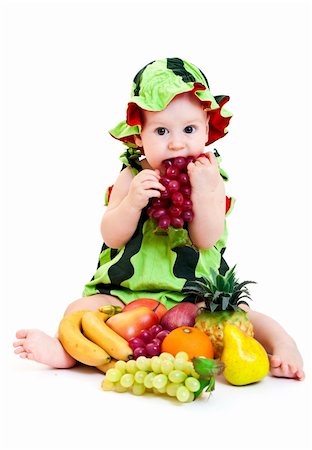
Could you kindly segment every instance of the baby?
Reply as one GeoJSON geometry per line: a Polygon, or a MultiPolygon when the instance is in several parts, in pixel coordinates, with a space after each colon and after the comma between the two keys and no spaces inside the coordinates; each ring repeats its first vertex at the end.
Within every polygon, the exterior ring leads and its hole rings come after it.
{"type": "MultiPolygon", "coordinates": [[[[205,75],[194,65],[179,58],[167,58],[150,63],[138,72],[133,81],[132,94],[127,110],[127,118],[110,131],[112,136],[126,144],[128,149],[121,156],[124,165],[112,188],[101,224],[103,243],[97,270],[90,282],[86,284],[82,298],[71,303],[66,309],[64,316],[82,309],[95,310],[106,304],[124,305],[140,297],[149,297],[161,301],[168,309],[184,300],[183,287],[187,281],[209,276],[211,267],[223,273],[228,267],[223,257],[227,235],[225,224],[227,213],[224,182],[228,175],[220,168],[218,155],[205,147],[225,135],[232,115],[223,107],[230,97],[212,95],[205,75]],[[147,208],[151,199],[160,197],[165,188],[160,181],[163,161],[178,156],[193,158],[186,167],[191,187],[191,198],[194,218],[177,233],[173,226],[167,232],[157,233],[154,222],[147,214],[147,208]]],[[[292,337],[273,319],[244,306],[254,327],[255,337],[265,348],[269,356],[272,376],[304,380],[302,358],[292,337]]],[[[15,353],[22,358],[27,358],[57,368],[68,368],[74,366],[76,362],[64,349],[57,337],[52,337],[39,330],[26,329],[16,332],[15,353]]]]}

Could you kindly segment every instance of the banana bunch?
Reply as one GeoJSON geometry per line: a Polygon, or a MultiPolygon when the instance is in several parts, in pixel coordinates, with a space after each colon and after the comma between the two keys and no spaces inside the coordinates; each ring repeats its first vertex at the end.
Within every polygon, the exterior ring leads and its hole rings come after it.
{"type": "Polygon", "coordinates": [[[108,318],[121,311],[121,308],[113,305],[106,305],[98,309],[100,311],[81,310],[64,317],[59,324],[58,337],[65,350],[75,359],[80,362],[87,365],[96,367],[104,373],[110,368],[114,366],[116,360],[122,360],[126,361],[132,358],[133,352],[127,341],[105,323],[108,318]]]}

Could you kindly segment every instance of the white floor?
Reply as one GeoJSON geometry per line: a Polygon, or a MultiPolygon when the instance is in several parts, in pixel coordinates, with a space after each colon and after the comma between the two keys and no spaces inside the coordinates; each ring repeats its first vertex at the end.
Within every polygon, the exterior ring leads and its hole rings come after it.
{"type": "Polygon", "coordinates": [[[104,375],[91,368],[79,367],[68,370],[54,370],[29,361],[23,361],[13,355],[9,359],[5,376],[1,384],[4,397],[1,401],[2,409],[2,440],[1,449],[91,449],[213,449],[309,449],[308,436],[312,418],[308,416],[308,388],[310,380],[302,382],[268,377],[257,384],[244,387],[229,386],[222,378],[217,379],[216,389],[210,398],[205,397],[188,404],[180,404],[168,397],[149,394],[139,397],[126,393],[102,392],[100,385],[104,375]]]}

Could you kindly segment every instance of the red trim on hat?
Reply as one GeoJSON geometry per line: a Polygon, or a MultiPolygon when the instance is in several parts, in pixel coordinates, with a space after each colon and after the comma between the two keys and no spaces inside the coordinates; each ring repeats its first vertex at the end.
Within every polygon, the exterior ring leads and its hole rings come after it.
{"type": "Polygon", "coordinates": [[[141,108],[135,103],[132,102],[128,104],[127,113],[127,117],[126,121],[128,125],[133,126],[142,125],[141,114],[141,108]]]}
{"type": "MultiPolygon", "coordinates": [[[[224,130],[229,124],[231,117],[222,117],[220,113],[223,105],[229,101],[229,97],[225,96],[219,104],[219,108],[215,110],[209,111],[211,105],[211,101],[203,100],[199,99],[195,94],[197,91],[206,90],[207,88],[203,85],[201,83],[195,82],[193,88],[190,92],[194,94],[201,103],[204,110],[208,110],[210,118],[209,123],[209,138],[205,145],[209,145],[225,135],[224,130]]],[[[127,115],[126,121],[129,126],[142,126],[142,116],[141,114],[142,108],[135,103],[131,101],[128,105],[127,110],[126,117],[127,115]]],[[[133,135],[125,137],[118,139],[124,142],[129,142],[135,145],[134,136],[133,135]]],[[[182,94],[177,94],[172,100],[178,95],[182,94]]]]}
{"type": "Polygon", "coordinates": [[[224,97],[220,103],[219,106],[221,107],[217,110],[210,111],[209,132],[209,139],[207,143],[207,145],[217,140],[225,135],[224,130],[229,124],[231,117],[222,117],[220,113],[223,105],[229,100],[229,97],[224,97]]]}
{"type": "Polygon", "coordinates": [[[225,210],[226,209],[225,211],[226,213],[230,210],[232,201],[232,198],[227,196],[226,197],[226,206],[225,210]]]}

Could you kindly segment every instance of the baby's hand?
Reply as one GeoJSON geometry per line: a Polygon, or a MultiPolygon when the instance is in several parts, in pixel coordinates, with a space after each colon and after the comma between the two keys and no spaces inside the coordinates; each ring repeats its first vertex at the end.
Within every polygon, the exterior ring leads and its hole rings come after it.
{"type": "Polygon", "coordinates": [[[207,192],[214,192],[217,188],[221,181],[221,177],[219,171],[217,159],[213,153],[214,152],[209,152],[205,155],[202,155],[193,162],[189,163],[187,169],[190,180],[191,185],[193,194],[207,192]]]}
{"type": "Polygon", "coordinates": [[[129,191],[127,197],[128,202],[132,207],[136,209],[141,210],[148,204],[150,198],[155,197],[160,197],[160,191],[165,190],[165,187],[159,182],[160,176],[159,170],[144,169],[135,176],[131,182],[129,191]]]}

